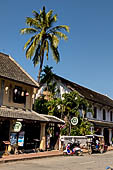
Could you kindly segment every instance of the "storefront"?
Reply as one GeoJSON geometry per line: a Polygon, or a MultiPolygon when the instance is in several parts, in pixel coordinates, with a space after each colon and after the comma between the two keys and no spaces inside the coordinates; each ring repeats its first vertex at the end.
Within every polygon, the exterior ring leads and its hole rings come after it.
{"type": "Polygon", "coordinates": [[[7,146],[9,153],[13,147],[13,149],[14,152],[18,150],[22,150],[26,151],[28,150],[35,151],[37,148],[44,151],[44,150],[51,149],[55,149],[55,146],[58,150],[58,140],[60,131],[59,126],[59,124],[64,124],[64,121],[53,116],[46,115],[42,115],[37,113],[33,111],[28,111],[16,109],[6,108],[0,108],[0,151],[5,151],[6,147],[7,146]],[[49,141],[50,138],[50,145],[48,145],[49,141]],[[47,133],[50,132],[52,133],[47,133]],[[48,136],[49,134],[49,138],[48,136]]]}
{"type": "Polygon", "coordinates": [[[104,121],[92,120],[88,120],[93,123],[94,127],[94,130],[95,134],[99,135],[103,135],[104,137],[105,144],[109,146],[110,145],[112,144],[112,140],[113,134],[112,136],[113,132],[113,123],[112,122],[104,121]]]}

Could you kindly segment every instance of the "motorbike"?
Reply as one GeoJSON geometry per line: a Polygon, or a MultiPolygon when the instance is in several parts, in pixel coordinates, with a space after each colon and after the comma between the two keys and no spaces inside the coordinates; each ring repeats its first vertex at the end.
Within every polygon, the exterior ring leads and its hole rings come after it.
{"type": "Polygon", "coordinates": [[[78,143],[68,143],[64,151],[63,152],[64,155],[74,155],[79,156],[77,155],[81,156],[83,153],[83,152],[80,147],[80,143],[76,142],[78,143]]]}
{"type": "Polygon", "coordinates": [[[113,170],[113,168],[112,168],[108,166],[107,165],[106,170],[113,170]]]}

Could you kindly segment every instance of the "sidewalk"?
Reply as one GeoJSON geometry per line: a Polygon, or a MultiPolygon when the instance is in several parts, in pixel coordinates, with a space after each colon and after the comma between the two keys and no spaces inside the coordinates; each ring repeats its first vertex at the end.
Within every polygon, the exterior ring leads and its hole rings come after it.
{"type": "Polygon", "coordinates": [[[22,160],[35,159],[49,157],[58,156],[62,156],[63,154],[63,152],[58,150],[52,150],[54,151],[49,151],[34,153],[22,154],[14,155],[2,156],[2,158],[0,158],[0,163],[5,163],[13,161],[18,161],[22,160]]]}
{"type": "MultiPolygon", "coordinates": [[[[14,155],[2,156],[2,158],[0,158],[0,163],[5,163],[13,161],[18,161],[32,159],[36,159],[48,157],[59,156],[63,156],[63,151],[55,150],[51,150],[53,151],[47,151],[43,152],[33,153],[22,154],[14,155]]],[[[88,153],[88,150],[84,149],[82,149],[83,151],[83,153],[88,153]]],[[[113,147],[108,147],[108,151],[109,151],[113,150],[113,147]]]]}

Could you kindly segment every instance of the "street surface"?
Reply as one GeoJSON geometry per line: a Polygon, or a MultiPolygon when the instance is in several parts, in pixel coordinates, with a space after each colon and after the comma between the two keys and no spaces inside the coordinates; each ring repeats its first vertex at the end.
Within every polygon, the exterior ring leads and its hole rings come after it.
{"type": "Polygon", "coordinates": [[[113,151],[110,151],[103,154],[95,154],[91,155],[85,154],[82,156],[63,156],[47,158],[38,159],[22,161],[6,163],[2,164],[0,164],[0,170],[105,170],[106,167],[109,166],[113,167],[113,151]]]}

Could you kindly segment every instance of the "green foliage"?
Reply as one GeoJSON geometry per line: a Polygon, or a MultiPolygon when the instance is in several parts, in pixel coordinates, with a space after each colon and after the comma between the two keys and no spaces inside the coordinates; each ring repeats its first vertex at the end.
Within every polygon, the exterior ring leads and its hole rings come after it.
{"type": "Polygon", "coordinates": [[[34,107],[33,109],[35,109],[33,110],[41,114],[48,114],[48,110],[47,105],[48,101],[44,99],[44,96],[41,97],[35,100],[34,107]]]}
{"type": "Polygon", "coordinates": [[[87,121],[81,117],[82,118],[78,118],[79,120],[77,125],[75,126],[71,125],[71,133],[70,130],[70,125],[69,121],[65,124],[66,125],[62,127],[61,130],[61,135],[67,135],[68,136],[70,132],[71,137],[72,136],[82,136],[91,134],[90,127],[91,129],[91,125],[90,122],[87,121]]]}
{"type": "Polygon", "coordinates": [[[53,15],[53,9],[46,13],[45,8],[44,6],[43,9],[43,10],[38,13],[39,12],[34,11],[32,12],[34,16],[33,18],[27,17],[26,19],[26,23],[28,26],[28,28],[24,28],[20,30],[20,33],[23,34],[33,34],[33,36],[28,40],[24,46],[24,50],[26,50],[26,57],[30,59],[32,58],[34,66],[35,66],[40,63],[39,76],[38,76],[40,80],[40,73],[41,73],[44,60],[44,55],[45,53],[48,61],[48,57],[49,49],[51,49],[53,57],[54,60],[58,63],[60,60],[60,55],[58,49],[59,40],[62,39],[67,40],[67,35],[62,32],[65,31],[69,32],[69,27],[65,25],[53,26],[56,23],[57,19],[57,14],[53,15]]]}

